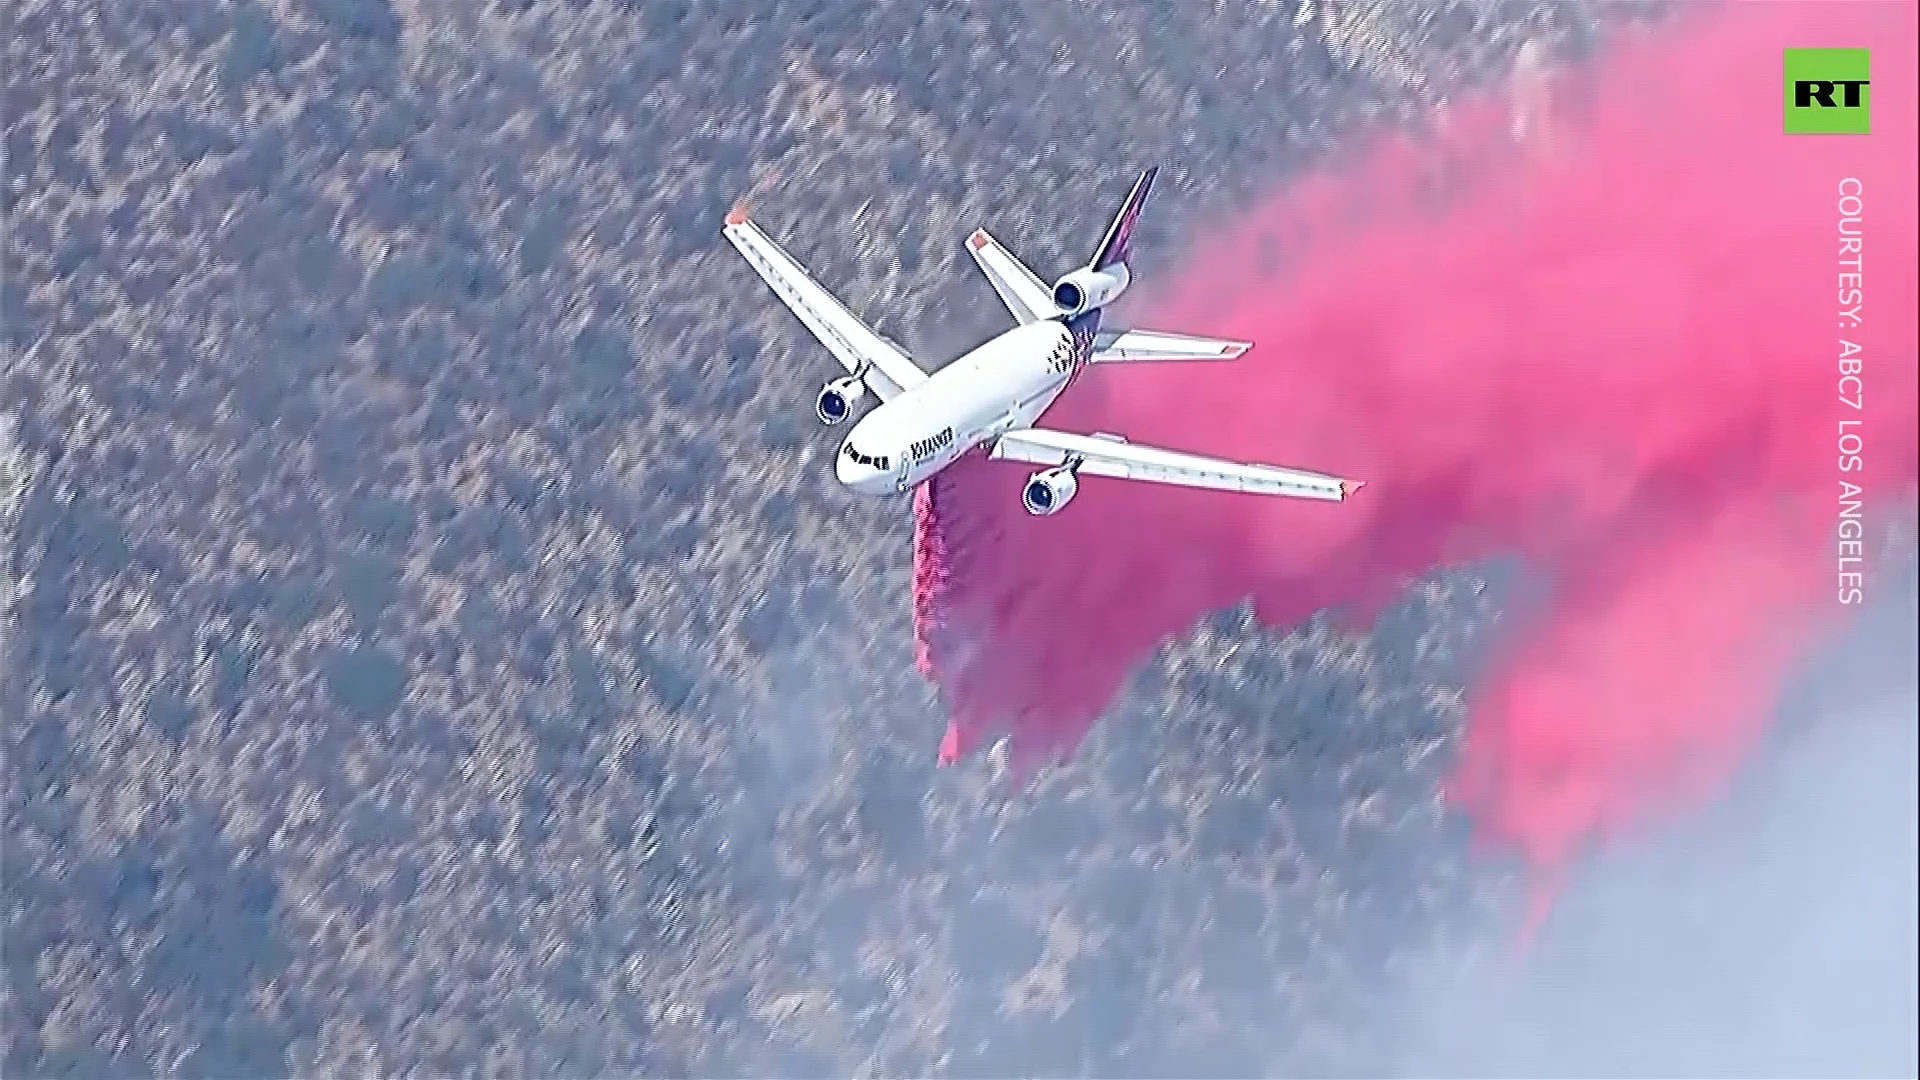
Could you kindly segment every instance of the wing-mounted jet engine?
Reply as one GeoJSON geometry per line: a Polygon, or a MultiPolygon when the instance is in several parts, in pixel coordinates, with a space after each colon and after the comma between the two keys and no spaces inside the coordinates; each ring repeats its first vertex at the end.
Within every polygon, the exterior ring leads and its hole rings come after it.
{"type": "Polygon", "coordinates": [[[830,426],[842,423],[851,416],[854,409],[868,394],[868,390],[861,378],[845,377],[826,384],[820,391],[816,401],[816,414],[822,423],[830,426]]]}
{"type": "Polygon", "coordinates": [[[1065,508],[1077,493],[1078,483],[1074,466],[1067,465],[1033,474],[1022,489],[1022,503],[1027,512],[1036,516],[1050,516],[1065,508]]]}

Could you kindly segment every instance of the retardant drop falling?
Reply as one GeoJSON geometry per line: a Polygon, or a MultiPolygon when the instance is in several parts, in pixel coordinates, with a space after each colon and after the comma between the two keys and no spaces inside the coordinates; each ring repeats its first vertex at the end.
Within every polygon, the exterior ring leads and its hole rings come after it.
{"type": "Polygon", "coordinates": [[[1552,597],[1470,694],[1468,737],[1451,795],[1471,813],[1481,836],[1556,868],[1587,842],[1719,789],[1759,734],[1795,659],[1859,608],[1842,603],[1844,483],[1864,490],[1863,554],[1911,497],[1916,471],[1915,9],[1909,4],[1751,4],[1690,14],[1640,40],[1619,42],[1583,80],[1583,106],[1543,154],[1513,144],[1504,100],[1462,103],[1438,140],[1386,143],[1353,165],[1294,185],[1221,237],[1199,242],[1175,280],[1140,324],[1256,341],[1239,364],[1094,369],[1046,419],[1050,427],[1124,432],[1140,442],[1333,472],[1372,483],[1344,505],[1294,502],[1090,479],[1062,514],[1035,520],[1019,507],[1024,467],[969,457],[918,493],[915,612],[921,670],[940,683],[952,717],[941,757],[961,757],[1002,729],[1028,764],[1072,749],[1147,652],[1206,613],[1251,596],[1263,622],[1288,626],[1328,606],[1369,618],[1409,580],[1437,566],[1514,554],[1552,580],[1552,597]],[[1873,134],[1864,137],[1783,134],[1782,48],[1813,45],[1871,47],[1873,134]],[[1852,178],[1864,204],[1864,302],[1857,327],[1842,314],[1842,182],[1852,178]],[[1841,401],[1843,339],[1863,348],[1863,409],[1841,401]],[[1844,472],[1840,435],[1860,434],[1859,469],[1844,472]]]}

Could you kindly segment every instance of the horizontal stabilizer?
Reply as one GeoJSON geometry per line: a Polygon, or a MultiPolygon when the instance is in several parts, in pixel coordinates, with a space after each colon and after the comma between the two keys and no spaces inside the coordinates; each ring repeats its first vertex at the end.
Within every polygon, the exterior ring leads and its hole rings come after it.
{"type": "Polygon", "coordinates": [[[1225,360],[1237,359],[1251,347],[1252,343],[1140,329],[1123,331],[1104,332],[1096,337],[1091,361],[1095,363],[1225,360]]]}
{"type": "Polygon", "coordinates": [[[1000,299],[1021,325],[1044,320],[1058,313],[1049,288],[1007,249],[999,243],[984,229],[977,229],[967,238],[968,249],[1000,299]]]}

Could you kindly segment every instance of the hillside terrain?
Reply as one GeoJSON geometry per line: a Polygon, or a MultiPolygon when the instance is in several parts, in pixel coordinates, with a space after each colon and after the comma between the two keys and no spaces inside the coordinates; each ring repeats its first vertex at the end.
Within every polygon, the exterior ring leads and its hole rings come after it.
{"type": "Polygon", "coordinates": [[[1460,718],[1460,692],[1494,619],[1499,581],[1460,573],[1421,583],[1366,635],[1316,623],[1282,635],[1229,610],[1161,650],[1076,760],[1018,791],[988,758],[936,772],[940,702],[912,671],[907,503],[861,501],[833,487],[809,404],[831,364],[717,235],[727,206],[763,181],[759,218],[882,331],[938,363],[1004,325],[959,241],[984,224],[1046,274],[1081,258],[1136,167],[1165,161],[1165,182],[1139,238],[1145,280],[1173,269],[1184,238],[1328,152],[1363,124],[1412,118],[1462,85],[1503,75],[1527,41],[1564,56],[1593,46],[1601,17],[1574,3],[853,2],[712,0],[18,0],[6,7],[0,393],[21,500],[4,524],[11,604],[4,654],[6,797],[0,1071],[8,1076],[1371,1075],[1392,1067],[1388,985],[1504,903],[1500,875],[1474,870],[1437,794],[1460,718]]]}

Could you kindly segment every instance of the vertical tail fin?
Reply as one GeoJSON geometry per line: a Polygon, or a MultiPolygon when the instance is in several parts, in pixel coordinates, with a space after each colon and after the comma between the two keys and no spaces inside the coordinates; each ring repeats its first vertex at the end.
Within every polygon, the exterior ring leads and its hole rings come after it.
{"type": "Polygon", "coordinates": [[[1128,262],[1130,239],[1137,219],[1160,167],[1154,166],[1145,170],[1137,180],[1126,200],[1110,225],[1089,266],[1093,271],[1101,271],[1113,265],[1128,262]]]}

